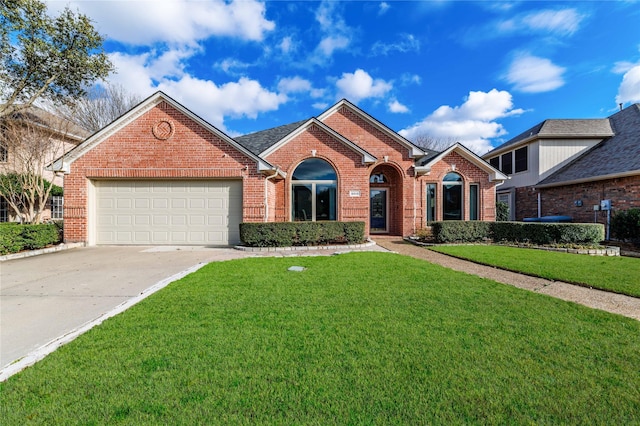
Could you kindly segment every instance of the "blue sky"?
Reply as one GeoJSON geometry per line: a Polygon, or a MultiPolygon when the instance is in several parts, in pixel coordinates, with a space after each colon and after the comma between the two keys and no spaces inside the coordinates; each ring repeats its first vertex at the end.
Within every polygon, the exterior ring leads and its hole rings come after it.
{"type": "Polygon", "coordinates": [[[48,1],[52,14],[67,5],[88,15],[107,40],[105,47],[118,71],[109,80],[144,98],[160,89],[232,137],[293,122],[317,115],[340,99],[345,97],[394,130],[413,140],[418,136],[458,141],[481,154],[547,118],[599,118],[609,116],[622,104],[640,102],[640,1],[373,1],[215,1],[139,0],[115,1],[48,1]]]}

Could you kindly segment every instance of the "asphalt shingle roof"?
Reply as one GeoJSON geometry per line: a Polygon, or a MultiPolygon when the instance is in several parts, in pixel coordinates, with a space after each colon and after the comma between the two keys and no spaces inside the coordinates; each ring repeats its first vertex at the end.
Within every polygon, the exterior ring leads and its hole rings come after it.
{"type": "Polygon", "coordinates": [[[590,179],[636,171],[640,172],[640,104],[634,104],[608,118],[615,135],[606,139],[586,152],[568,165],[541,181],[539,185],[557,184],[579,180],[590,179]]]}
{"type": "Polygon", "coordinates": [[[542,122],[502,144],[483,156],[484,158],[488,158],[492,153],[504,150],[504,148],[517,145],[521,142],[534,137],[541,138],[565,138],[569,137],[574,138],[600,138],[612,136],[613,132],[609,120],[605,119],[549,119],[542,122]]]}
{"type": "Polygon", "coordinates": [[[297,122],[245,135],[233,138],[236,142],[248,149],[253,153],[257,155],[263,152],[309,120],[303,120],[297,122]]]}

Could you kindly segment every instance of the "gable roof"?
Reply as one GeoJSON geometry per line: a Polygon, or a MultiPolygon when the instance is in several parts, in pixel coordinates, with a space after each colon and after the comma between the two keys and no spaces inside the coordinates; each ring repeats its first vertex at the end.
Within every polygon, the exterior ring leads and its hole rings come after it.
{"type": "Polygon", "coordinates": [[[233,138],[239,143],[257,155],[266,150],[270,147],[278,142],[286,136],[308,121],[309,120],[304,120],[272,128],[241,136],[233,138]]]}
{"type": "Polygon", "coordinates": [[[29,123],[43,129],[44,131],[51,132],[63,138],[65,138],[77,144],[86,139],[90,134],[90,132],[66,118],[41,108],[33,105],[30,105],[19,109],[7,115],[8,119],[29,123]]]}
{"type": "Polygon", "coordinates": [[[51,165],[51,169],[57,171],[68,171],[71,164],[99,144],[130,123],[162,102],[166,102],[178,111],[197,123],[205,129],[220,138],[239,151],[243,153],[256,162],[259,171],[276,170],[276,168],[200,117],[161,91],[158,91],[146,99],[126,113],[108,125],[91,136],[64,156],[58,159],[51,165]]]}
{"type": "Polygon", "coordinates": [[[458,142],[436,155],[428,155],[416,161],[415,170],[418,175],[429,173],[433,165],[444,158],[445,156],[454,151],[461,155],[461,156],[474,164],[481,169],[488,173],[490,181],[500,181],[502,182],[509,179],[509,177],[498,170],[485,161],[476,154],[471,151],[463,145],[459,143],[458,142]]]}
{"type": "Polygon", "coordinates": [[[412,158],[418,158],[424,156],[425,152],[419,147],[397,133],[347,100],[343,99],[318,116],[318,120],[323,121],[328,117],[339,111],[343,107],[347,108],[364,120],[370,123],[379,130],[409,150],[409,156],[412,158]]]}
{"type": "Polygon", "coordinates": [[[567,165],[538,183],[537,187],[550,187],[595,180],[600,180],[640,174],[640,104],[634,104],[608,117],[615,134],[596,145],[567,165]]]}
{"type": "Polygon", "coordinates": [[[542,122],[511,139],[487,153],[483,155],[483,158],[489,158],[537,139],[552,139],[556,138],[561,139],[602,139],[614,135],[609,119],[549,119],[542,122]]]}
{"type": "Polygon", "coordinates": [[[325,132],[355,152],[361,155],[363,163],[373,163],[377,161],[377,158],[362,148],[340,134],[316,118],[312,118],[303,122],[294,123],[265,131],[254,133],[245,137],[244,142],[251,145],[267,147],[259,153],[260,157],[265,157],[279,149],[301,133],[314,126],[325,132]],[[280,134],[285,134],[279,140],[275,140],[280,134]]]}

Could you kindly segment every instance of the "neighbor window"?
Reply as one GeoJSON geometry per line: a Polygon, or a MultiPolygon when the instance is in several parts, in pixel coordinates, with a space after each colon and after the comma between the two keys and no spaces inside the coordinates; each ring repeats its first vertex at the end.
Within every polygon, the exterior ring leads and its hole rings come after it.
{"type": "Polygon", "coordinates": [[[526,145],[525,147],[515,150],[515,173],[526,171],[528,168],[528,148],[526,145]]]}
{"type": "Polygon", "coordinates": [[[337,174],[331,165],[324,160],[317,158],[310,158],[299,164],[292,176],[292,221],[311,221],[336,220],[337,214],[337,198],[336,194],[337,184],[337,174]]]}
{"type": "Polygon", "coordinates": [[[496,157],[494,157],[489,160],[490,165],[499,170],[500,168],[500,157],[498,156],[496,157]]]}
{"type": "Polygon", "coordinates": [[[63,196],[52,196],[51,201],[51,219],[63,219],[63,196]]]}
{"type": "Polygon", "coordinates": [[[501,171],[506,174],[511,174],[513,173],[512,162],[512,152],[508,152],[508,153],[502,155],[501,158],[502,168],[501,166],[501,171]]]}
{"type": "Polygon", "coordinates": [[[0,197],[0,222],[7,222],[8,220],[8,204],[5,198],[4,197],[0,197]]]}

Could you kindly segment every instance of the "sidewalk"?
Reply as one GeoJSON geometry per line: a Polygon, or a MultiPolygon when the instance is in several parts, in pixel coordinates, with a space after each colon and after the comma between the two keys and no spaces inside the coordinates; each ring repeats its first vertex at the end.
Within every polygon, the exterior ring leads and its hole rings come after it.
{"type": "Polygon", "coordinates": [[[400,237],[375,237],[374,241],[380,246],[388,250],[420,259],[452,269],[476,275],[502,283],[576,303],[592,308],[602,310],[635,319],[640,321],[640,298],[632,297],[579,286],[558,281],[553,281],[503,270],[493,267],[478,264],[446,255],[406,242],[400,237]]]}

